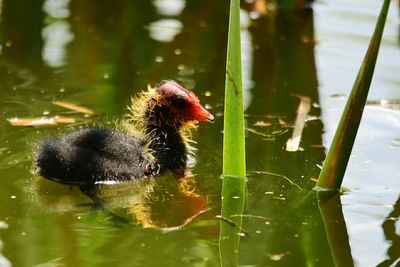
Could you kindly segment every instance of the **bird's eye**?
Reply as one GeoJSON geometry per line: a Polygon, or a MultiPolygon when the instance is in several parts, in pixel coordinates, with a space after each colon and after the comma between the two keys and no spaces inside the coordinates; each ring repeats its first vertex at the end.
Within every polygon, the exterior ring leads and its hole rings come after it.
{"type": "Polygon", "coordinates": [[[173,106],[177,109],[184,109],[188,107],[188,103],[185,99],[177,97],[175,97],[171,99],[171,102],[173,106]]]}

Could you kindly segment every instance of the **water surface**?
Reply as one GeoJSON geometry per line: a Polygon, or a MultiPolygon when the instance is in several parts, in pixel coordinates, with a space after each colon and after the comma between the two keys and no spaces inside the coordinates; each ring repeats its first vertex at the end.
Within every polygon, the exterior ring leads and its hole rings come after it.
{"type": "MultiPolygon", "coordinates": [[[[99,266],[219,266],[218,241],[222,159],[222,132],[227,20],[228,8],[226,1],[185,1],[181,0],[99,3],[95,1],[22,1],[2,0],[0,17],[0,180],[0,266],[34,266],[38,265],[99,266]],[[179,183],[170,174],[152,179],[115,185],[100,185],[95,191],[106,203],[105,207],[99,207],[77,188],[50,182],[32,174],[35,143],[43,137],[58,134],[93,123],[105,124],[124,115],[131,96],[164,79],[175,79],[194,91],[216,117],[214,125],[203,124],[192,134],[198,149],[192,170],[193,176],[179,183]],[[6,119],[17,117],[56,116],[74,118],[76,123],[49,127],[14,127],[6,119]],[[92,109],[101,115],[88,116],[54,105],[54,101],[71,102],[92,109]]],[[[392,3],[369,100],[343,186],[349,191],[340,198],[319,201],[328,204],[318,206],[318,198],[312,191],[341,112],[367,46],[380,6],[379,1],[332,1],[315,2],[312,9],[294,13],[268,6],[267,10],[257,9],[248,1],[242,5],[243,84],[245,96],[248,190],[239,255],[239,266],[334,266],[339,257],[348,266],[374,266],[387,261],[381,266],[395,266],[399,259],[400,131],[400,112],[396,100],[400,99],[398,21],[396,2],[392,3]],[[286,143],[292,136],[301,98],[310,104],[298,152],[286,152],[286,143]]]]}

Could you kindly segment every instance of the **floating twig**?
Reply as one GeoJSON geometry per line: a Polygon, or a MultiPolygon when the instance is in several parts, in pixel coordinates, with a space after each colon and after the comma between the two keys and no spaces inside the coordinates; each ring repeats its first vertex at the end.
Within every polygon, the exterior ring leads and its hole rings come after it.
{"type": "Polygon", "coordinates": [[[54,101],[53,104],[67,109],[82,113],[90,115],[95,115],[98,114],[94,111],[88,108],[77,105],[72,103],[60,101],[54,101]]]}
{"type": "Polygon", "coordinates": [[[31,117],[33,118],[24,117],[20,118],[16,117],[7,119],[12,126],[46,126],[50,125],[67,124],[75,123],[77,121],[73,118],[69,117],[63,117],[56,116],[52,117],[31,117]]]}
{"type": "Polygon", "coordinates": [[[311,100],[309,97],[301,96],[297,95],[296,97],[298,97],[300,101],[297,111],[297,114],[293,132],[291,138],[287,141],[286,146],[286,151],[293,152],[295,152],[299,150],[300,146],[300,141],[302,136],[302,132],[304,127],[306,118],[310,110],[311,106],[311,100]]]}
{"type": "Polygon", "coordinates": [[[295,186],[302,191],[304,191],[299,185],[291,180],[286,176],[279,174],[266,171],[253,171],[248,173],[263,174],[265,174],[279,177],[284,179],[288,181],[290,184],[295,186]]]}

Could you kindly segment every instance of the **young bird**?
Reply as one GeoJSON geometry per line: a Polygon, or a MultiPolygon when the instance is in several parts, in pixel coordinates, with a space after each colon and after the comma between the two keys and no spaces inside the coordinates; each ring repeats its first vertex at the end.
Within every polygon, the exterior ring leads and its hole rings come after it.
{"type": "Polygon", "coordinates": [[[122,121],[122,129],[90,128],[80,130],[62,136],[52,137],[44,140],[39,145],[35,164],[40,175],[46,178],[67,184],[88,185],[136,179],[160,174],[167,171],[182,170],[186,167],[190,148],[188,131],[195,126],[196,121],[206,121],[213,122],[214,118],[200,103],[194,93],[174,81],[165,81],[154,89],[150,89],[132,101],[128,118],[122,121]]]}

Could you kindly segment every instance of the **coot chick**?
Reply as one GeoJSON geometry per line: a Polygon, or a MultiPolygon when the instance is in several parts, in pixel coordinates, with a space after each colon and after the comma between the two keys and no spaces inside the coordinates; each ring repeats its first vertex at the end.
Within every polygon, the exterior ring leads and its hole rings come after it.
{"type": "Polygon", "coordinates": [[[174,81],[165,81],[154,89],[150,88],[132,101],[129,115],[122,121],[117,129],[109,129],[100,127],[83,129],[61,136],[53,137],[46,139],[39,144],[36,162],[38,173],[45,178],[68,184],[86,185],[136,179],[155,175],[172,170],[180,170],[186,167],[190,148],[188,130],[194,127],[196,121],[213,121],[214,117],[202,106],[194,93],[174,81]]]}

